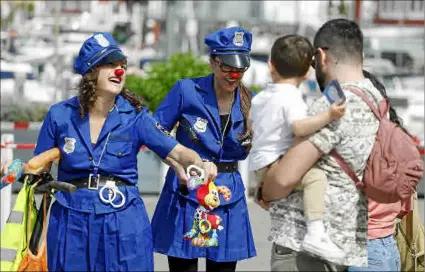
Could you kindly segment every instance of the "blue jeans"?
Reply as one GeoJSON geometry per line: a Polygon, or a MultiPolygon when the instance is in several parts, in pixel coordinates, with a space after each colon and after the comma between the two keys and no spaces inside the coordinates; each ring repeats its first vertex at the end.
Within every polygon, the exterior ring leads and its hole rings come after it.
{"type": "Polygon", "coordinates": [[[368,267],[357,267],[353,266],[348,268],[348,271],[352,272],[357,271],[401,271],[400,262],[400,254],[395,240],[392,234],[386,237],[372,240],[368,240],[368,267]]]}

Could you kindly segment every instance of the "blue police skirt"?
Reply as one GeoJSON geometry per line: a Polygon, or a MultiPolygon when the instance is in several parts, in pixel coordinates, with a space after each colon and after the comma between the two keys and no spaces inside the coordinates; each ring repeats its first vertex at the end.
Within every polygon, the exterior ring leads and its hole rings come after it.
{"type": "MultiPolygon", "coordinates": [[[[116,211],[100,213],[95,211],[91,212],[85,212],[67,207],[59,201],[53,202],[50,212],[50,218],[47,236],[48,266],[50,271],[153,271],[153,253],[151,228],[144,204],[140,196],[128,200],[125,206],[116,211]]],[[[137,186],[133,189],[138,191],[137,186]]],[[[78,193],[81,189],[74,193],[78,193]]]]}
{"type": "MultiPolygon", "coordinates": [[[[203,247],[193,246],[190,240],[184,240],[183,235],[192,228],[195,211],[198,206],[197,202],[190,200],[175,192],[166,184],[163,189],[152,219],[152,224],[154,251],[161,254],[185,259],[204,258],[217,262],[226,262],[237,261],[257,256],[251,228],[246,200],[243,193],[239,199],[229,204],[224,204],[213,210],[213,213],[219,215],[222,219],[223,230],[217,231],[218,237],[218,247],[203,247]]],[[[169,175],[166,182],[175,182],[169,175]]],[[[242,183],[241,179],[238,183],[242,183]]]]}

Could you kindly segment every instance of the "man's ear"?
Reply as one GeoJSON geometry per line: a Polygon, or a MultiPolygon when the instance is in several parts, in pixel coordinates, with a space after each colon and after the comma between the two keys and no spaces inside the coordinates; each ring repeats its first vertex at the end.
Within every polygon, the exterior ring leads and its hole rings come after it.
{"type": "Polygon", "coordinates": [[[325,67],[327,64],[329,57],[329,55],[326,50],[324,50],[321,48],[316,49],[318,50],[316,61],[316,62],[319,61],[321,66],[321,67],[325,67]]]}

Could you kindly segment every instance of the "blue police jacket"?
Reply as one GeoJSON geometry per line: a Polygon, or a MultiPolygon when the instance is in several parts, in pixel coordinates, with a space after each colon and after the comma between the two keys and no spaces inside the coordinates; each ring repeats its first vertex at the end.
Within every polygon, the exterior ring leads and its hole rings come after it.
{"type": "MultiPolygon", "coordinates": [[[[215,162],[233,162],[246,159],[248,153],[246,147],[242,146],[238,137],[245,132],[244,118],[241,110],[239,89],[236,89],[235,100],[231,111],[230,128],[227,134],[223,137],[218,105],[216,96],[213,86],[213,73],[205,77],[184,79],[178,81],[173,87],[154,113],[154,117],[166,130],[172,130],[178,121],[179,123],[176,133],[176,138],[180,144],[194,150],[204,159],[215,162]]],[[[219,173],[215,181],[216,185],[226,185],[232,192],[232,197],[230,201],[225,203],[221,201],[222,204],[230,204],[244,196],[244,186],[240,175],[238,171],[230,173],[219,173]]],[[[178,181],[173,169],[170,169],[166,178],[165,189],[178,192],[178,181]]],[[[196,201],[196,192],[192,191],[186,198],[196,201]]]]}
{"type": "MultiPolygon", "coordinates": [[[[49,109],[42,126],[34,154],[38,154],[54,147],[59,147],[61,156],[58,168],[58,180],[65,181],[81,178],[86,178],[93,173],[97,164],[99,175],[114,176],[125,180],[132,184],[137,185],[138,176],[137,161],[137,154],[143,144],[164,159],[176,145],[178,141],[171,137],[160,127],[158,122],[150,115],[147,108],[139,112],[123,96],[117,95],[115,107],[108,115],[95,146],[91,144],[89,118],[87,113],[84,118],[80,118],[78,97],[74,97],[56,104],[49,109]]],[[[81,211],[103,213],[117,210],[100,202],[97,190],[80,189],[73,193],[56,192],[56,199],[64,206],[81,211]]],[[[126,204],[139,195],[137,186],[120,186],[120,190],[125,194],[127,199],[126,204]]]]}

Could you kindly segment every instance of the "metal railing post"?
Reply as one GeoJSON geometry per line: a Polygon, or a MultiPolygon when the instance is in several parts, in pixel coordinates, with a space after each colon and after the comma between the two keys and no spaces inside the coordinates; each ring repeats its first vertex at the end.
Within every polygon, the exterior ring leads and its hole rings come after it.
{"type": "MultiPolygon", "coordinates": [[[[0,190],[1,197],[0,202],[0,207],[1,211],[0,216],[0,231],[2,230],[6,222],[8,217],[11,210],[12,200],[12,186],[11,184],[0,190]]],[[[6,160],[13,161],[13,147],[9,145],[14,143],[14,134],[1,134],[1,145],[3,145],[6,147],[1,149],[1,162],[8,161],[6,160]]]]}

